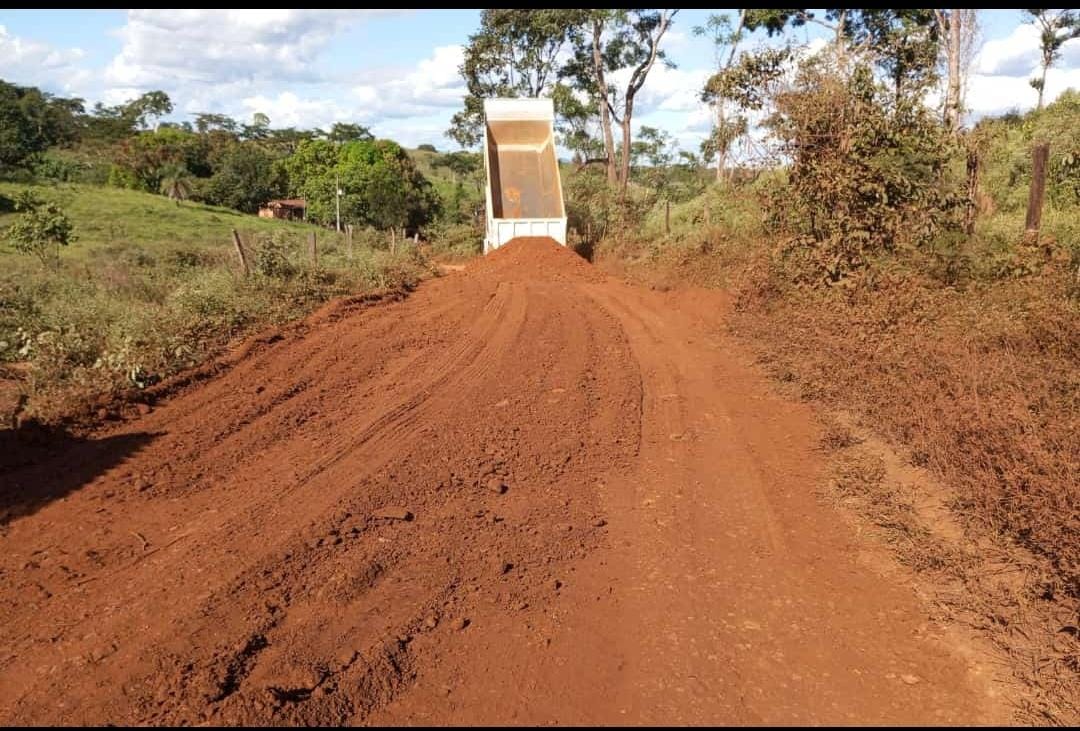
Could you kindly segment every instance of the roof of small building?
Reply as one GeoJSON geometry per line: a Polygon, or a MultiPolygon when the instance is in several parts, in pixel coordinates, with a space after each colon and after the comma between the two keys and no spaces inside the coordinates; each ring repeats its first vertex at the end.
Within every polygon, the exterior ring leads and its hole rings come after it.
{"type": "Polygon", "coordinates": [[[277,200],[272,200],[266,203],[264,207],[281,207],[302,208],[306,207],[306,199],[279,199],[277,200]]]}

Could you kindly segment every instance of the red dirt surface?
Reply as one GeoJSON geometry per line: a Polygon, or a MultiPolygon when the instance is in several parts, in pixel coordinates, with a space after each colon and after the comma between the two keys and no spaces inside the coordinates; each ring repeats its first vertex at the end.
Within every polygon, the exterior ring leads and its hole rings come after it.
{"type": "Polygon", "coordinates": [[[224,372],[142,415],[79,440],[44,436],[30,445],[9,431],[0,468],[0,720],[6,724],[263,724],[994,723],[1008,719],[1004,699],[970,648],[933,625],[909,584],[869,559],[864,540],[814,493],[823,476],[819,429],[808,407],[779,399],[722,330],[728,303],[716,292],[656,293],[610,280],[565,248],[542,239],[520,240],[395,302],[342,312],[258,345],[224,372]]]}

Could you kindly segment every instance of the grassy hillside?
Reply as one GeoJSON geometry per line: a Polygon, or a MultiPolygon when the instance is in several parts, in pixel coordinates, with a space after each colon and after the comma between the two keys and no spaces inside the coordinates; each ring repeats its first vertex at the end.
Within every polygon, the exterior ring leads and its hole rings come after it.
{"type": "MultiPolygon", "coordinates": [[[[84,410],[100,398],[127,389],[145,387],[181,369],[199,364],[230,340],[269,324],[297,318],[332,296],[403,285],[423,275],[423,261],[411,247],[395,253],[388,251],[385,236],[359,231],[351,251],[336,233],[304,224],[262,219],[230,210],[189,203],[178,206],[163,197],[114,188],[63,184],[34,187],[40,197],[59,203],[72,219],[78,240],[62,252],[58,267],[47,267],[0,242],[0,378],[10,396],[13,378],[27,405],[23,414],[51,422],[84,410]],[[233,228],[242,232],[253,273],[242,277],[230,234],[233,228]],[[310,260],[307,243],[310,232],[317,232],[319,255],[317,268],[310,260]]],[[[10,198],[27,186],[0,182],[0,195],[10,198]]],[[[17,213],[0,212],[0,227],[6,227],[17,213]]],[[[11,404],[0,404],[1,413],[11,404]]]]}
{"type": "MultiPolygon", "coordinates": [[[[202,249],[212,248],[231,242],[231,229],[254,232],[290,231],[298,234],[312,229],[304,224],[262,219],[230,209],[186,202],[178,206],[167,198],[119,188],[65,183],[50,185],[28,185],[0,182],[0,196],[12,198],[20,191],[29,188],[43,197],[60,204],[76,227],[81,242],[65,252],[65,256],[78,260],[99,253],[103,247],[118,246],[151,250],[190,247],[202,249]]],[[[13,213],[0,211],[0,226],[6,226],[13,213]]],[[[0,261],[8,261],[7,257],[12,255],[7,249],[0,249],[0,261]]]]}

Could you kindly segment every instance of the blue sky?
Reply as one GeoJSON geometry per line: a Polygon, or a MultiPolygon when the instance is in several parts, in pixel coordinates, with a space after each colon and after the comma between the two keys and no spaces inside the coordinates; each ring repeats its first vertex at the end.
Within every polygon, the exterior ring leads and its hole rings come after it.
{"type": "MultiPolygon", "coordinates": [[[[338,120],[367,124],[378,134],[411,145],[428,142],[440,148],[451,146],[443,134],[465,91],[457,72],[462,46],[479,24],[479,10],[333,11],[277,10],[132,10],[0,10],[0,78],[17,83],[37,85],[55,93],[80,96],[91,102],[119,103],[150,89],[164,89],[176,104],[175,119],[189,118],[194,112],[222,112],[247,121],[256,110],[268,114],[274,126],[325,127],[338,120]]],[[[636,122],[667,129],[686,149],[694,149],[708,131],[709,113],[696,97],[715,60],[709,40],[695,37],[690,30],[705,21],[711,11],[683,10],[678,14],[665,47],[676,69],[655,69],[640,97],[636,122]]],[[[1036,94],[1026,83],[1037,63],[1037,33],[1018,10],[985,10],[980,12],[981,48],[974,62],[967,101],[973,117],[1034,106],[1036,94]]],[[[1052,71],[1046,85],[1050,99],[1068,87],[1080,88],[1080,39],[1068,43],[1059,68],[1052,71]]],[[[811,26],[798,32],[804,41],[814,41],[824,30],[811,26]]]]}

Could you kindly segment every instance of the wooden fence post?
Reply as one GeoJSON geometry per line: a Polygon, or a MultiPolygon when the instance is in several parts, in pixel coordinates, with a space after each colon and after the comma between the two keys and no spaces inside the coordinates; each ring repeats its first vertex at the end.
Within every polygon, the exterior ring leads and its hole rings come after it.
{"type": "Polygon", "coordinates": [[[977,200],[979,159],[978,152],[974,149],[969,149],[967,156],[967,198],[964,216],[964,233],[969,236],[973,234],[977,210],[977,200]]]}
{"type": "Polygon", "coordinates": [[[1044,142],[1036,146],[1033,151],[1033,157],[1032,180],[1029,192],[1029,198],[1025,226],[1025,236],[1037,242],[1040,226],[1045,190],[1046,172],[1049,150],[1049,143],[1044,142]]]}
{"type": "Polygon", "coordinates": [[[309,239],[309,252],[312,265],[315,269],[318,267],[317,237],[316,232],[311,231],[309,239]]]}
{"type": "Polygon", "coordinates": [[[245,251],[242,244],[241,238],[237,230],[233,228],[232,235],[234,243],[240,263],[242,271],[245,277],[249,275],[250,273],[249,267],[245,251]]]}
{"type": "Polygon", "coordinates": [[[671,232],[670,219],[670,200],[666,200],[665,217],[665,231],[668,236],[671,232]]]}

